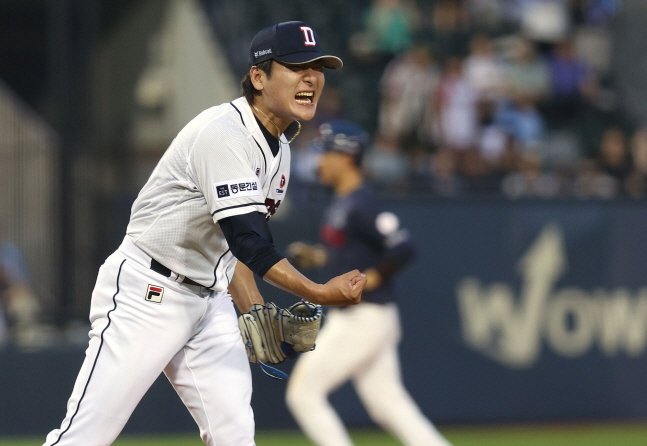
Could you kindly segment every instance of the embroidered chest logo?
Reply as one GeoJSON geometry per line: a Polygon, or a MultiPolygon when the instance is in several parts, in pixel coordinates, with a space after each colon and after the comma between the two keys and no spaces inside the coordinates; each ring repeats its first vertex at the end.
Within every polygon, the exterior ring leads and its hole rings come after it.
{"type": "Polygon", "coordinates": [[[278,194],[283,194],[285,193],[285,189],[284,188],[286,184],[287,180],[285,174],[281,174],[280,182],[279,183],[279,187],[275,189],[275,193],[278,194]]]}
{"type": "Polygon", "coordinates": [[[146,302],[147,301],[161,304],[164,292],[164,288],[160,286],[154,285],[149,284],[147,290],[145,297],[146,302]]]}

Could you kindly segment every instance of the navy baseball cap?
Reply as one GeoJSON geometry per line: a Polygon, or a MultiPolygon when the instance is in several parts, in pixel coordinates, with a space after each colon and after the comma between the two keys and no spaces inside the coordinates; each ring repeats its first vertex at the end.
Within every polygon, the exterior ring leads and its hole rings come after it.
{"type": "Polygon", "coordinates": [[[266,28],[257,33],[250,46],[249,59],[249,68],[261,62],[272,59],[287,64],[303,64],[322,59],[325,68],[336,70],[341,69],[343,65],[342,60],[336,56],[328,55],[322,52],[319,39],[315,31],[306,23],[298,21],[291,21],[276,24],[266,28]]]}
{"type": "Polygon", "coordinates": [[[320,124],[319,133],[315,146],[318,151],[325,152],[333,151],[347,154],[353,157],[358,165],[361,160],[365,151],[369,144],[369,134],[359,125],[353,122],[345,120],[334,120],[320,124]]]}

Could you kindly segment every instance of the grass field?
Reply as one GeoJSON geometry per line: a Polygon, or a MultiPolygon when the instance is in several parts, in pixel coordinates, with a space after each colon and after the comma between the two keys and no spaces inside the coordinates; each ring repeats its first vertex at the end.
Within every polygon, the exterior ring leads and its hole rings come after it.
{"type": "MultiPolygon", "coordinates": [[[[557,424],[521,426],[463,426],[441,427],[441,432],[456,446],[647,446],[647,422],[643,423],[591,424],[557,424]]],[[[114,446],[200,446],[204,444],[194,435],[166,435],[164,436],[124,436],[115,442],[114,446]]],[[[303,435],[295,431],[281,432],[258,432],[257,437],[257,446],[312,446],[303,435]]],[[[357,430],[352,433],[356,446],[397,446],[401,444],[387,435],[378,431],[367,430],[363,431],[357,430]]],[[[0,446],[40,446],[44,438],[0,438],[0,446]]]]}

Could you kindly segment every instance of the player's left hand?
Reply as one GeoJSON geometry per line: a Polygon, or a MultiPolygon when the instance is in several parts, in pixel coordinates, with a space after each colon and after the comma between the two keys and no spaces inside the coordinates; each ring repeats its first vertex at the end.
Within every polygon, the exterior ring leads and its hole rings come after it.
{"type": "Polygon", "coordinates": [[[314,349],[316,337],[319,331],[323,314],[321,306],[304,301],[293,304],[289,309],[282,309],[272,302],[252,305],[249,312],[242,314],[239,318],[239,326],[250,362],[255,363],[271,363],[276,364],[282,362],[287,358],[296,356],[296,352],[307,352],[314,349]]]}

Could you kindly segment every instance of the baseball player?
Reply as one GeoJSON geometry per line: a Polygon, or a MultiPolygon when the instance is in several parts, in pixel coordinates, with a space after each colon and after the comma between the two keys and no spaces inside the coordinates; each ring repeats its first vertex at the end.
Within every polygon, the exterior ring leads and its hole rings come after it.
{"type": "Polygon", "coordinates": [[[353,264],[365,273],[367,280],[361,305],[331,309],[318,337],[315,351],[299,358],[289,380],[286,398],[290,410],[303,431],[317,446],[351,446],[352,442],[342,422],[328,401],[328,395],[350,379],[372,420],[408,446],[450,446],[419,409],[402,384],[397,348],[401,335],[398,311],[391,278],[413,259],[414,251],[406,230],[401,227],[397,215],[387,211],[364,182],[360,166],[362,156],[368,141],[366,133],[356,124],[346,121],[333,121],[321,125],[318,146],[325,152],[320,157],[318,175],[321,183],[334,189],[334,200],[326,210],[320,232],[323,245],[309,245],[302,242],[292,243],[287,250],[296,266],[321,267],[327,264],[332,271],[340,271],[353,264]]]}
{"type": "Polygon", "coordinates": [[[290,151],[285,129],[294,121],[312,119],[324,85],[324,68],[341,69],[342,60],[322,52],[316,32],[304,22],[283,22],[260,31],[251,42],[248,73],[242,81],[243,97],[203,111],[183,128],[168,148],[134,203],[124,242],[101,266],[91,300],[89,346],[60,427],[50,432],[44,445],[109,445],[115,440],[145,392],[163,371],[198,424],[203,442],[211,446],[254,446],[254,420],[250,404],[252,385],[248,359],[239,328],[234,304],[242,314],[254,304],[264,303],[255,282],[253,274],[312,303],[324,305],[345,305],[358,303],[366,279],[356,270],[341,275],[324,284],[314,283],[297,271],[274,246],[267,222],[283,201],[289,184],[290,151]]]}

